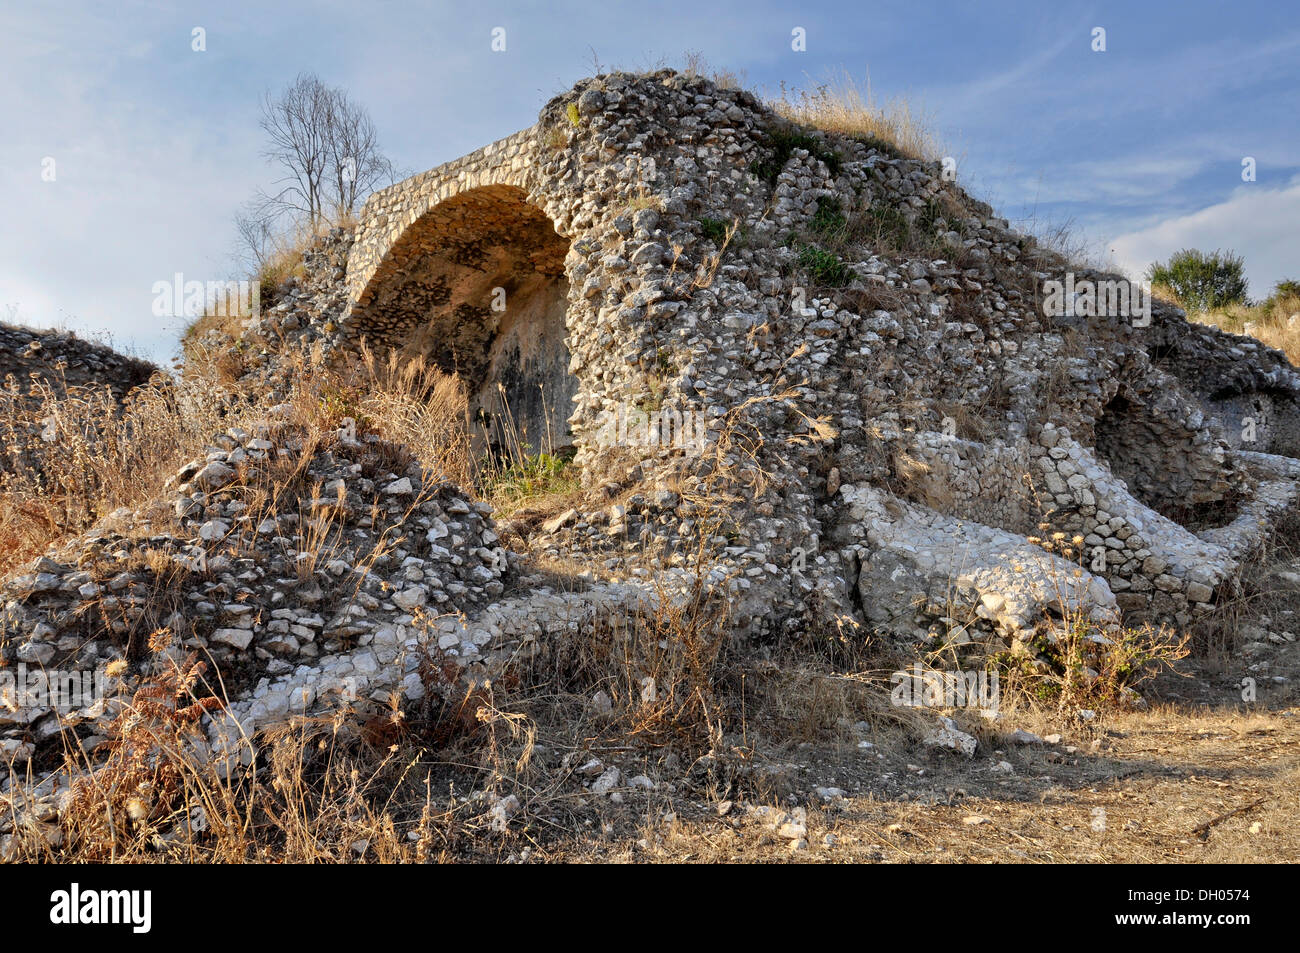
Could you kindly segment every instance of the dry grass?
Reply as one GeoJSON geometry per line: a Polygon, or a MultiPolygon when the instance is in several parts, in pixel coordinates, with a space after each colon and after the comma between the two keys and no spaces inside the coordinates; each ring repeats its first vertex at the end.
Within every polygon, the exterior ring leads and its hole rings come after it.
{"type": "Polygon", "coordinates": [[[1084,710],[1123,710],[1141,702],[1136,689],[1170,671],[1191,654],[1191,634],[1165,625],[1103,625],[1090,618],[1087,604],[1072,604],[1072,595],[1083,579],[1086,556],[1083,535],[1070,536],[1046,522],[1037,524],[1042,536],[1027,536],[1027,540],[1063,562],[1061,568],[1054,562],[1049,569],[1053,615],[1041,621],[1028,643],[1029,653],[1016,652],[1000,653],[989,660],[999,669],[1004,711],[1051,709],[1064,714],[1084,710]]]}
{"type": "MultiPolygon", "coordinates": [[[[162,629],[151,638],[156,674],[126,685],[128,699],[104,740],[93,752],[70,746],[64,757],[73,777],[57,827],[24,821],[25,785],[1,800],[0,821],[13,829],[5,859],[32,862],[287,862],[425,862],[441,859],[475,809],[473,805],[432,806],[438,766],[424,742],[436,738],[446,751],[461,734],[477,733],[486,750],[492,750],[492,728],[480,730],[474,696],[436,712],[433,719],[410,724],[395,711],[381,712],[366,721],[341,710],[333,719],[298,718],[243,742],[259,756],[248,761],[207,757],[200,717],[226,707],[222,685],[207,678],[205,663],[173,651],[171,634],[162,629]]],[[[433,667],[424,673],[432,689],[444,676],[433,667]]]]}
{"type": "Polygon", "coordinates": [[[698,76],[710,79],[718,88],[723,90],[743,88],[746,84],[744,71],[737,72],[726,68],[713,68],[699,51],[688,51],[683,55],[681,72],[689,76],[698,76]]]}
{"type": "MultiPolygon", "coordinates": [[[[766,488],[764,436],[749,418],[753,403],[735,408],[712,445],[677,483],[696,529],[678,557],[686,585],[671,587],[661,580],[640,610],[592,621],[491,686],[464,687],[445,658],[421,659],[426,703],[291,721],[248,740],[249,759],[217,762],[198,756],[199,719],[221,707],[232,686],[172,645],[182,634],[159,629],[148,641],[148,672],[125,685],[128,704],[98,751],[69,747],[64,756],[79,775],[56,825],[21,821],[24,784],[0,809],[0,845],[11,859],[56,861],[397,862],[510,859],[783,859],[791,856],[786,842],[714,807],[729,800],[785,805],[818,783],[856,784],[859,795],[841,807],[809,810],[809,824],[840,837],[840,855],[862,860],[1067,860],[1080,845],[1095,859],[1130,859],[1173,848],[1203,860],[1259,857],[1260,843],[1249,824],[1279,832],[1295,800],[1275,787],[1295,782],[1294,763],[1250,774],[1226,745],[1208,748],[1171,714],[1112,712],[1068,667],[1056,676],[1070,704],[1021,705],[1017,716],[1053,729],[1079,704],[1097,704],[1106,726],[1124,725],[1131,739],[1065,766],[1030,752],[1007,754],[1017,771],[1004,782],[923,752],[918,739],[933,722],[924,713],[890,706],[880,647],[855,624],[804,632],[788,652],[770,657],[739,652],[728,638],[728,580],[707,579],[718,547],[766,488]],[[1125,799],[1170,797],[1172,772],[1183,763],[1214,764],[1235,787],[1186,789],[1186,825],[1125,799]],[[577,770],[590,760],[627,764],[668,783],[648,793],[621,785],[625,807],[586,791],[577,770]],[[1216,826],[1206,842],[1188,834],[1198,822],[1263,797],[1259,813],[1216,826]],[[1111,810],[1116,836],[1096,844],[1080,840],[1096,805],[1111,810]],[[994,818],[992,827],[965,829],[961,815],[976,811],[994,818]],[[1120,823],[1146,827],[1141,837],[1121,839],[1120,823]],[[1134,783],[1114,783],[1120,770],[1142,772],[1134,783]],[[1158,759],[1143,751],[1147,737],[1162,745],[1158,759]]],[[[151,383],[118,408],[106,398],[45,393],[32,405],[6,407],[7,442],[20,448],[0,489],[0,512],[60,499],[81,520],[144,500],[174,468],[200,452],[208,435],[265,410],[249,404],[231,418],[202,402],[178,404],[173,390],[151,383]],[[79,442],[76,450],[36,468],[23,450],[51,417],[79,442]]],[[[342,531],[319,487],[304,487],[305,462],[351,416],[362,430],[406,446],[428,471],[463,480],[483,479],[471,456],[463,386],[428,367],[363,354],[351,364],[328,369],[303,356],[284,422],[304,432],[303,448],[263,483],[248,486],[250,513],[281,513],[286,493],[314,500],[298,515],[305,548],[326,562],[342,531]]],[[[1224,711],[1210,725],[1255,749],[1293,739],[1263,714],[1247,725],[1224,711]]],[[[51,517],[46,529],[12,549],[32,553],[68,529],[51,517]]],[[[799,413],[795,392],[777,389],[757,403],[778,402],[799,413]]],[[[999,729],[968,725],[987,749],[999,745],[999,729]]],[[[825,421],[808,418],[809,440],[833,440],[825,421]]],[[[1123,672],[1101,671],[1102,685],[1128,684],[1123,672]]],[[[6,541],[19,531],[13,517],[0,526],[6,541]]],[[[1290,840],[1281,838],[1267,855],[1285,854],[1290,840]]]]}
{"type": "MultiPolygon", "coordinates": [[[[1209,313],[1188,313],[1189,320],[1216,326],[1232,333],[1249,335],[1285,353],[1292,364],[1300,365],[1300,296],[1284,295],[1254,306],[1232,306],[1209,313]]],[[[1176,297],[1167,288],[1157,288],[1152,291],[1158,297],[1176,301],[1176,297]]]]}
{"type": "MultiPolygon", "coordinates": [[[[266,403],[232,396],[216,381],[201,376],[180,383],[160,373],[119,401],[107,386],[75,386],[36,381],[25,395],[15,387],[0,390],[0,573],[7,573],[119,508],[134,508],[154,498],[169,477],[188,461],[205,454],[214,435],[267,418],[266,403]]],[[[348,417],[392,443],[405,446],[427,471],[470,487],[472,476],[463,384],[419,363],[381,362],[365,351],[359,360],[326,368],[317,355],[298,355],[290,373],[294,382],[284,423],[300,426],[318,442],[348,417]]]]}
{"type": "Polygon", "coordinates": [[[849,72],[845,71],[809,89],[787,89],[783,83],[779,95],[769,101],[769,105],[779,114],[795,122],[837,134],[886,143],[905,156],[936,162],[944,153],[926,115],[906,99],[899,98],[881,103],[873,94],[869,79],[860,84],[849,72]]]}
{"type": "Polygon", "coordinates": [[[37,381],[27,396],[10,389],[0,391],[0,573],[8,573],[64,537],[76,534],[115,509],[138,505],[157,493],[165,479],[201,451],[213,433],[238,423],[248,408],[214,395],[180,386],[161,373],[119,402],[107,386],[63,386],[37,381]]]}
{"type": "Polygon", "coordinates": [[[359,383],[356,404],[358,423],[389,441],[406,446],[426,470],[465,487],[472,486],[474,473],[471,446],[467,388],[457,376],[444,373],[421,358],[403,361],[394,353],[382,360],[363,345],[356,370],[359,383]]]}
{"type": "MultiPolygon", "coordinates": [[[[235,382],[245,370],[237,350],[232,350],[229,341],[219,339],[223,335],[238,341],[244,329],[244,323],[257,315],[248,313],[244,304],[226,290],[207,302],[204,313],[196,318],[181,332],[181,349],[192,369],[201,368],[227,385],[235,382]],[[217,332],[218,341],[209,338],[210,332],[217,332]]],[[[260,309],[272,305],[288,280],[306,276],[303,254],[333,227],[349,228],[355,226],[355,219],[345,215],[323,221],[314,228],[299,225],[275,236],[250,281],[256,286],[260,309]]]]}

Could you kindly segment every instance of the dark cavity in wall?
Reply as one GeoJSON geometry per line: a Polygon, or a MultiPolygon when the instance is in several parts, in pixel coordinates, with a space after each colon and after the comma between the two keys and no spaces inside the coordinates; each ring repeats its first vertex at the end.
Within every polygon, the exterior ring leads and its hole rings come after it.
{"type": "Polygon", "coordinates": [[[569,372],[570,354],[566,342],[567,280],[537,276],[515,291],[512,300],[516,303],[502,314],[488,352],[488,366],[482,385],[471,397],[471,413],[476,417],[487,445],[511,459],[518,451],[527,454],[567,451],[573,439],[567,422],[577,390],[577,380],[569,372]]]}
{"type": "Polygon", "coordinates": [[[420,356],[447,373],[457,373],[467,385],[478,453],[494,450],[507,456],[565,451],[573,440],[568,424],[578,383],[569,372],[566,319],[568,285],[563,266],[569,243],[542,211],[527,203],[523,191],[509,186],[488,186],[467,191],[439,204],[407,228],[395,242],[360,299],[358,323],[373,342],[396,348],[409,357],[420,356]]]}
{"type": "Polygon", "coordinates": [[[1154,412],[1146,401],[1121,389],[1106,405],[1095,426],[1096,452],[1108,463],[1113,474],[1124,481],[1132,495],[1144,505],[1193,531],[1223,525],[1235,517],[1240,498],[1224,478],[1223,464],[1204,441],[1197,441],[1195,432],[1154,412]]]}

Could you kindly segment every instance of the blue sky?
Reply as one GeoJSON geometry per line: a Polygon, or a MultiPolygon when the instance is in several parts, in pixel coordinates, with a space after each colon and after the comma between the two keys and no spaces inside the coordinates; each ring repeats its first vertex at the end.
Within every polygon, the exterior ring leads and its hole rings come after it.
{"type": "Polygon", "coordinates": [[[532,123],[544,101],[592,71],[593,52],[605,69],[677,64],[688,49],[740,74],[759,92],[815,83],[843,70],[870,81],[877,98],[905,97],[925,111],[958,165],[958,181],[1010,219],[1045,229],[1068,222],[1096,253],[1133,272],[1183,246],[1233,248],[1245,256],[1252,294],[1263,296],[1279,278],[1300,276],[1300,13],[1289,3],[834,2],[677,2],[349,3],[8,3],[0,12],[0,209],[0,316],[108,336],[115,344],[162,360],[174,353],[177,322],[152,316],[153,283],[179,273],[204,280],[230,276],[234,268],[233,214],[258,186],[268,186],[275,175],[260,156],[259,97],[308,69],[370,107],[386,151],[403,168],[419,172],[532,123]],[[506,28],[506,52],[490,50],[491,30],[506,28]],[[191,50],[192,28],[206,30],[206,52],[191,50]],[[1242,182],[1241,161],[1256,159],[1256,182],[1242,182]],[[794,27],[806,30],[807,51],[790,49],[794,27]],[[1093,28],[1106,29],[1106,52],[1092,51],[1093,28]],[[45,158],[55,159],[55,181],[41,180],[45,158]]]}

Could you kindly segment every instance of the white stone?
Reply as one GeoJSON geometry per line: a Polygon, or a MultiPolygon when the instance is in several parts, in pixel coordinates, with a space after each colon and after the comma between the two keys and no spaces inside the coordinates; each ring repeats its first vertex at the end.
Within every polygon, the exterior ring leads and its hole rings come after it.
{"type": "Polygon", "coordinates": [[[212,641],[229,645],[241,650],[247,649],[253,639],[253,633],[250,629],[238,628],[220,628],[215,631],[211,637],[212,641]]]}

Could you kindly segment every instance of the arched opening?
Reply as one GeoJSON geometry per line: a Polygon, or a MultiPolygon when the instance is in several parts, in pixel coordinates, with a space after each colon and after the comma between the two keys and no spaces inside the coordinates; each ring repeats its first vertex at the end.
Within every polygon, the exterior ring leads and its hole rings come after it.
{"type": "Polygon", "coordinates": [[[500,185],[468,190],[441,203],[413,223],[395,241],[358,300],[353,325],[374,344],[393,348],[408,357],[421,356],[444,371],[458,374],[467,386],[478,451],[496,449],[514,453],[559,452],[573,440],[567,423],[578,382],[569,372],[566,319],[568,284],[563,266],[569,245],[544,212],[528,203],[522,189],[500,185]]]}
{"type": "Polygon", "coordinates": [[[1095,428],[1097,454],[1108,463],[1113,474],[1124,481],[1132,495],[1142,504],[1193,531],[1225,524],[1235,516],[1239,497],[1224,480],[1222,460],[1214,455],[1210,446],[1196,440],[1197,434],[1186,425],[1156,413],[1147,401],[1122,386],[1105,406],[1095,428]]]}

